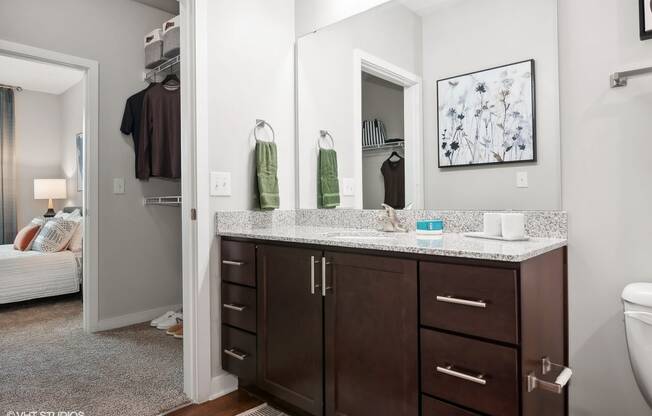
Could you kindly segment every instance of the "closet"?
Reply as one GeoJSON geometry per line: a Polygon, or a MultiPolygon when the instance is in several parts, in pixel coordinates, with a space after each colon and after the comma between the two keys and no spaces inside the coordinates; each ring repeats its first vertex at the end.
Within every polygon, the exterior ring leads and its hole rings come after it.
{"type": "Polygon", "coordinates": [[[404,131],[404,87],[363,72],[362,77],[362,143],[363,209],[379,209],[383,203],[398,209],[405,208],[405,178],[404,131]]]}
{"type": "MultiPolygon", "coordinates": [[[[180,15],[163,22],[144,37],[144,67],[143,81],[147,84],[145,88],[137,91],[126,100],[124,115],[120,129],[123,134],[131,135],[133,142],[135,164],[130,175],[134,175],[141,183],[145,196],[143,200],[144,209],[156,210],[181,207],[181,138],[180,15]],[[160,181],[171,182],[178,185],[175,194],[157,195],[160,181]]],[[[177,338],[183,338],[183,316],[181,310],[172,310],[151,321],[151,326],[177,338]]],[[[152,211],[152,217],[161,222],[163,217],[152,211]]],[[[183,271],[179,270],[178,278],[181,284],[183,271]]],[[[177,254],[181,262],[182,254],[180,250],[177,254]]],[[[170,224],[160,224],[161,227],[170,227],[170,224]]],[[[178,235],[183,231],[179,228],[178,235]]]]}

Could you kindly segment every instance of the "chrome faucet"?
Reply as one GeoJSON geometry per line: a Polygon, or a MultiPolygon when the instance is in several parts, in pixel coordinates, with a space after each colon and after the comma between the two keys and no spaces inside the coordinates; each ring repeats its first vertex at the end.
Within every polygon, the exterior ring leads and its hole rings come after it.
{"type": "Polygon", "coordinates": [[[383,219],[382,231],[387,232],[407,232],[407,229],[401,224],[399,220],[395,209],[390,206],[386,204],[382,204],[382,207],[386,210],[387,217],[383,219]]]}

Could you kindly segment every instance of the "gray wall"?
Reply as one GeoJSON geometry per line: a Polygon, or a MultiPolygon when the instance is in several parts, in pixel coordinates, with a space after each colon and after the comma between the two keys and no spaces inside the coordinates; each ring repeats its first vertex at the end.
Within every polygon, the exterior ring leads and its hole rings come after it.
{"type": "Polygon", "coordinates": [[[84,102],[84,81],[81,81],[60,95],[61,115],[61,168],[64,176],[67,180],[67,197],[66,206],[83,206],[83,192],[78,190],[78,180],[77,182],[78,168],[76,142],[76,138],[77,134],[83,132],[84,102]]]}
{"type": "MultiPolygon", "coordinates": [[[[16,185],[17,198],[16,203],[18,228],[23,227],[34,218],[42,216],[47,209],[47,200],[34,200],[33,180],[37,178],[51,179],[58,178],[64,178],[61,168],[61,156],[60,152],[61,142],[61,105],[59,96],[45,93],[24,90],[15,94],[16,134],[16,147],[15,151],[17,184],[16,185]]],[[[64,206],[65,200],[54,200],[55,208],[59,209],[64,206]]]]}
{"type": "Polygon", "coordinates": [[[100,66],[99,151],[99,318],[105,319],[181,303],[182,293],[181,263],[180,212],[174,208],[158,207],[144,207],[142,201],[143,195],[174,195],[180,192],[180,183],[160,180],[139,183],[134,177],[134,157],[131,138],[122,136],[119,128],[126,98],[146,86],[142,81],[143,65],[143,36],[154,28],[158,27],[172,15],[129,0],[62,0],[55,2],[35,0],[3,0],[0,15],[0,39],[21,43],[98,61],[100,66]],[[126,195],[113,195],[113,177],[126,178],[126,195]]]}
{"type": "Polygon", "coordinates": [[[558,92],[557,0],[524,1],[520,0],[465,0],[436,11],[423,19],[424,152],[425,206],[432,209],[561,209],[560,138],[558,92]],[[505,166],[438,169],[436,87],[436,80],[528,59],[535,59],[536,85],[538,162],[505,166]],[[529,188],[516,188],[516,172],[527,171],[529,178],[529,188]]]}
{"type": "Polygon", "coordinates": [[[620,294],[625,285],[631,282],[652,280],[650,257],[652,230],[650,183],[652,176],[652,143],[650,129],[650,115],[652,111],[652,77],[631,79],[629,88],[613,90],[609,88],[609,74],[614,71],[649,65],[652,54],[652,42],[640,42],[638,35],[638,6],[636,1],[602,0],[598,5],[592,0],[562,1],[560,5],[560,55],[563,195],[564,207],[569,213],[569,244],[570,356],[574,372],[571,388],[571,415],[576,416],[642,416],[651,414],[635,384],[627,354],[620,294]]]}

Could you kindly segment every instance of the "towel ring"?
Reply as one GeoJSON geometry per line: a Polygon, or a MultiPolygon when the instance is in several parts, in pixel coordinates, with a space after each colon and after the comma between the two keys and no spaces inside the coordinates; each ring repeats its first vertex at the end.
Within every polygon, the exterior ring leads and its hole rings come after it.
{"type": "Polygon", "coordinates": [[[334,149],[334,140],[331,134],[326,130],[320,130],[320,137],[318,141],[319,148],[322,149],[327,149],[324,147],[322,147],[321,142],[322,144],[322,139],[326,138],[330,138],[331,145],[330,149],[334,149]]]}
{"type": "Polygon", "coordinates": [[[254,128],[254,138],[258,141],[262,141],[260,140],[259,140],[256,133],[258,128],[262,128],[269,127],[272,133],[272,138],[271,142],[275,144],[275,132],[273,128],[269,123],[264,120],[260,119],[256,119],[256,125],[254,128]]]}

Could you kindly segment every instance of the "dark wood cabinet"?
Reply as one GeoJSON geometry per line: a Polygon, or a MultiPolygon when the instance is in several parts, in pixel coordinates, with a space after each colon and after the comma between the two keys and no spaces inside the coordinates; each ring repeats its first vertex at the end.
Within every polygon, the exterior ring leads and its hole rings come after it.
{"type": "Polygon", "coordinates": [[[322,257],[322,251],[266,245],[259,245],[257,252],[258,296],[258,386],[281,399],[298,408],[317,416],[323,415],[323,298],[319,292],[312,290],[313,267],[318,268],[314,262],[322,257]]]}
{"type": "Polygon", "coordinates": [[[325,295],[325,402],[326,416],[344,415],[369,416],[385,415],[400,416],[418,415],[418,335],[416,323],[418,319],[417,272],[417,261],[392,258],[327,252],[327,284],[330,288],[325,295]]]}
{"type": "Polygon", "coordinates": [[[223,317],[223,368],[239,376],[244,385],[253,381],[256,387],[305,414],[316,416],[462,416],[479,414],[490,416],[563,416],[568,414],[568,387],[560,394],[528,389],[528,375],[542,376],[542,359],[568,366],[566,248],[555,250],[520,263],[513,263],[437,257],[295,244],[223,239],[222,258],[234,259],[223,267],[222,302],[229,305],[223,317]]]}

